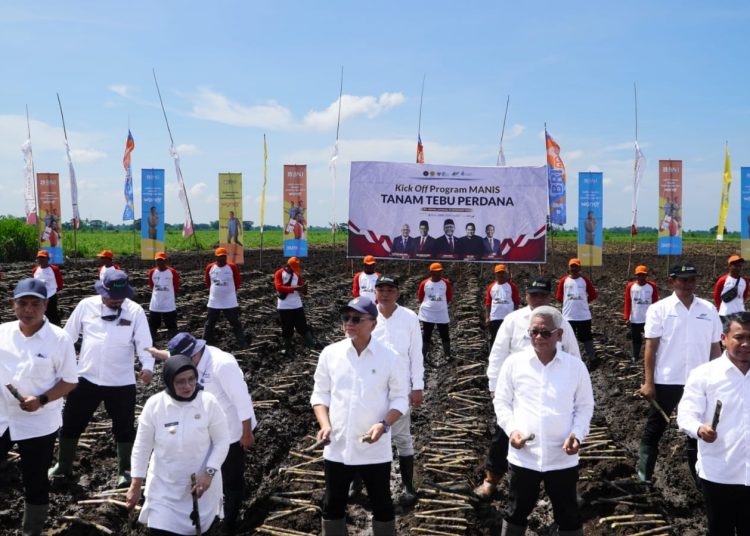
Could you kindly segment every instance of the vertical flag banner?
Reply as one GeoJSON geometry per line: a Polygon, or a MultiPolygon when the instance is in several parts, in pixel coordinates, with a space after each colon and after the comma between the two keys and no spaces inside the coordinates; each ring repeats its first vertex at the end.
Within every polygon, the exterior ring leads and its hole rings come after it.
{"type": "Polygon", "coordinates": [[[62,230],[60,222],[61,208],[59,174],[55,173],[37,173],[37,189],[39,201],[39,216],[40,248],[49,252],[50,263],[60,265],[64,262],[62,242],[62,230]]]}
{"type": "Polygon", "coordinates": [[[242,210],[242,173],[220,173],[218,177],[219,181],[219,238],[220,246],[226,248],[228,253],[228,261],[237,264],[244,264],[243,228],[242,221],[243,217],[242,210]]]}
{"type": "Polygon", "coordinates": [[[72,222],[74,229],[78,229],[80,224],[80,219],[78,203],[78,198],[77,181],[71,157],[69,144],[67,138],[65,140],[65,146],[68,165],[70,189],[72,208],[72,222]]]}
{"type": "Polygon", "coordinates": [[[418,134],[417,147],[416,163],[420,164],[424,164],[424,150],[421,138],[421,134],[418,134]]]}
{"type": "Polygon", "coordinates": [[[549,209],[550,223],[560,225],[566,224],[566,173],[564,164],[560,156],[560,147],[554,140],[549,133],[545,131],[547,158],[549,201],[549,209]]]}
{"type": "Polygon", "coordinates": [[[646,160],[636,140],[635,145],[634,180],[631,212],[632,213],[631,224],[631,235],[635,235],[638,233],[637,228],[637,208],[640,186],[646,166],[646,160]]]}
{"type": "Polygon", "coordinates": [[[725,150],[725,160],[720,208],[716,239],[722,241],[724,236],[724,232],[729,205],[730,196],[729,196],[732,179],[731,172],[731,165],[730,156],[727,143],[725,150]]]}
{"type": "Polygon", "coordinates": [[[122,218],[123,221],[130,221],[135,219],[134,210],[133,183],[132,179],[131,154],[135,146],[132,134],[129,129],[126,142],[123,160],[123,165],[126,175],[125,177],[124,192],[125,205],[122,218]]]}
{"type": "Polygon", "coordinates": [[[165,180],[165,171],[161,169],[142,169],[142,178],[141,197],[142,203],[141,232],[141,254],[143,260],[153,260],[156,252],[164,250],[164,244],[165,224],[164,220],[165,210],[164,188],[165,180]]]}
{"type": "Polygon", "coordinates": [[[193,235],[193,223],[189,207],[186,189],[180,165],[180,159],[175,147],[171,144],[170,149],[170,154],[174,160],[178,185],[178,196],[184,211],[184,221],[182,235],[185,238],[189,237],[193,235]]]}
{"type": "Polygon", "coordinates": [[[750,167],[742,167],[740,172],[741,182],[741,220],[740,224],[741,234],[741,256],[744,258],[750,258],[750,167]]]}
{"type": "Polygon", "coordinates": [[[283,247],[283,253],[285,257],[293,256],[302,257],[307,256],[307,175],[306,165],[284,165],[283,204],[283,219],[285,223],[283,247]]]}
{"type": "Polygon", "coordinates": [[[659,224],[658,231],[658,255],[682,255],[682,170],[683,164],[681,160],[659,160],[659,224]]]}
{"type": "Polygon", "coordinates": [[[578,238],[578,257],[581,261],[582,266],[602,266],[603,234],[603,172],[579,172],[578,238]]]}
{"type": "Polygon", "coordinates": [[[25,180],[24,195],[26,223],[30,225],[37,225],[37,203],[34,186],[33,158],[31,140],[29,137],[22,146],[22,150],[24,157],[24,174],[25,180]]]}

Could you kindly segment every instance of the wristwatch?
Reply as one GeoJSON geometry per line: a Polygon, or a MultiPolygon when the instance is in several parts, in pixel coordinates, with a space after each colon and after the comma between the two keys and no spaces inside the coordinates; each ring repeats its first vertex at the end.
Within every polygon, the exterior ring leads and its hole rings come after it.
{"type": "Polygon", "coordinates": [[[206,467],[206,469],[205,470],[208,475],[213,478],[217,471],[217,469],[210,467],[206,467]]]}
{"type": "Polygon", "coordinates": [[[388,424],[385,419],[382,420],[378,422],[384,426],[384,433],[388,433],[391,427],[392,426],[388,424]]]}
{"type": "Polygon", "coordinates": [[[49,402],[49,398],[48,397],[46,394],[43,394],[38,397],[41,405],[44,406],[49,402]]]}

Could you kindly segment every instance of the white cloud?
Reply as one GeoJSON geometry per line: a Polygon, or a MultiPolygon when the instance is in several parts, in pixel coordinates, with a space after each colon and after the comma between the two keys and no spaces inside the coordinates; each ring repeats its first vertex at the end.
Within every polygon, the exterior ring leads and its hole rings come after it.
{"type": "Polygon", "coordinates": [[[201,154],[201,150],[197,145],[193,144],[178,144],[176,147],[177,153],[181,156],[193,156],[201,154]]]}
{"type": "Polygon", "coordinates": [[[83,149],[71,149],[71,158],[74,164],[77,163],[83,163],[94,162],[106,158],[107,154],[103,152],[97,150],[83,149]]]}
{"type": "Polygon", "coordinates": [[[189,188],[188,193],[189,197],[194,197],[201,196],[207,191],[208,185],[204,182],[200,182],[189,188]]]}
{"type": "MultiPolygon", "coordinates": [[[[341,100],[341,120],[363,114],[369,118],[373,118],[394,107],[402,104],[407,100],[401,92],[385,92],[378,97],[372,96],[366,96],[342,95],[341,100]]],[[[334,128],[337,123],[339,108],[339,98],[322,111],[311,111],[306,114],[303,121],[305,126],[322,130],[334,128]]]]}
{"type": "Polygon", "coordinates": [[[513,124],[510,129],[510,131],[505,134],[504,139],[511,139],[519,137],[526,129],[526,126],[521,124],[513,124]]]}
{"type": "Polygon", "coordinates": [[[565,162],[578,160],[584,156],[584,151],[580,150],[574,150],[572,151],[568,151],[562,152],[563,161],[565,162]]]}
{"type": "Polygon", "coordinates": [[[248,106],[231,101],[228,97],[207,87],[201,87],[196,94],[189,96],[192,101],[192,108],[190,115],[194,117],[240,127],[256,127],[274,129],[288,129],[292,123],[292,114],[288,109],[273,101],[262,105],[248,106]]]}
{"type": "Polygon", "coordinates": [[[107,89],[124,98],[131,98],[133,95],[134,87],[123,84],[111,84],[107,89]]]}

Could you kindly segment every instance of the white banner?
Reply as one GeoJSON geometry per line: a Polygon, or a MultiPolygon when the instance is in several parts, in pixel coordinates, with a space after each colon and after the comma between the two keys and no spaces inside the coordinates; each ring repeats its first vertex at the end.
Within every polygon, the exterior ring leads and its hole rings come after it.
{"type": "Polygon", "coordinates": [[[170,154],[174,160],[178,187],[178,197],[184,210],[184,223],[182,232],[182,236],[186,238],[193,235],[193,223],[189,207],[186,189],[180,165],[180,159],[175,147],[171,144],[170,149],[170,154]]]}
{"type": "Polygon", "coordinates": [[[72,206],[72,222],[74,229],[78,229],[80,224],[80,220],[78,200],[77,180],[70,153],[70,148],[67,139],[65,139],[65,146],[69,172],[69,183],[72,206]]]}
{"type": "Polygon", "coordinates": [[[24,175],[25,181],[24,192],[24,196],[26,223],[32,225],[36,225],[37,221],[37,204],[34,186],[33,155],[30,137],[22,146],[22,150],[24,157],[24,175]]]}
{"type": "Polygon", "coordinates": [[[392,258],[429,260],[543,263],[546,259],[546,222],[548,207],[547,175],[546,166],[532,167],[474,167],[378,162],[351,162],[348,254],[352,257],[371,255],[380,258],[392,258]]]}

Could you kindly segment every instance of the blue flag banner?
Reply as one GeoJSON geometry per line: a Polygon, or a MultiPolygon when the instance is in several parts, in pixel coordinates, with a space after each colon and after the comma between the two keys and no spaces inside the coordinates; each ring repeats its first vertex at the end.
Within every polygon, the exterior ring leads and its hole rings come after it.
{"type": "Polygon", "coordinates": [[[742,167],[740,172],[741,180],[741,220],[740,224],[741,232],[741,254],[743,258],[750,258],[750,167],[742,167]]]}
{"type": "Polygon", "coordinates": [[[156,253],[164,250],[164,239],[165,225],[164,221],[165,209],[164,189],[165,173],[163,169],[142,169],[142,207],[141,230],[141,252],[143,260],[153,260],[156,253]]]}
{"type": "Polygon", "coordinates": [[[123,160],[123,164],[126,174],[124,189],[125,206],[124,208],[122,220],[125,221],[130,221],[135,219],[134,210],[134,204],[133,187],[131,161],[131,154],[135,146],[133,137],[131,132],[129,130],[123,160]]]}
{"type": "Polygon", "coordinates": [[[578,257],[581,261],[582,266],[602,266],[603,234],[603,172],[579,172],[578,235],[578,257]]]}

